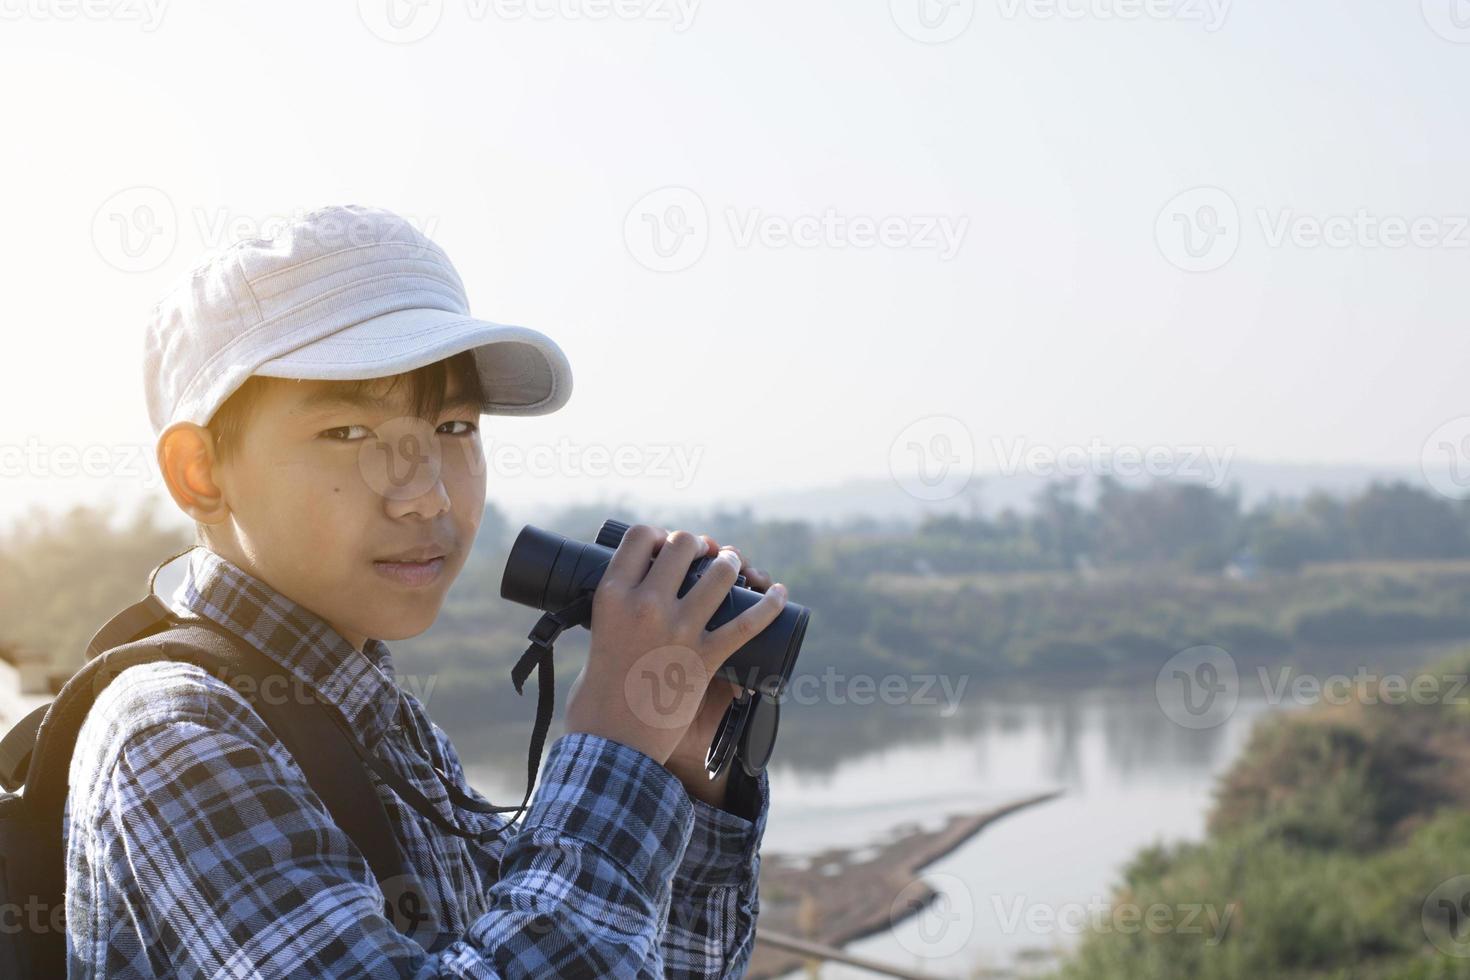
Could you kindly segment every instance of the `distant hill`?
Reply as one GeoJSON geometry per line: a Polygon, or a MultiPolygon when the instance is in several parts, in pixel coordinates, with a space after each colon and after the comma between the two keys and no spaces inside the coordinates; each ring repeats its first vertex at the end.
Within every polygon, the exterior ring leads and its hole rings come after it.
{"type": "MultiPolygon", "coordinates": [[[[760,518],[804,519],[816,524],[839,523],[858,517],[913,523],[932,513],[980,513],[990,516],[1008,508],[1024,513],[1030,509],[1032,499],[1052,479],[1028,474],[1007,475],[997,472],[977,472],[961,494],[944,501],[927,502],[910,495],[891,477],[852,480],[805,489],[773,493],[727,505],[734,509],[747,505],[760,518]]],[[[1271,497],[1302,497],[1317,489],[1339,496],[1353,495],[1373,482],[1405,481],[1420,487],[1427,486],[1418,466],[1379,466],[1356,464],[1298,464],[1234,460],[1230,464],[1225,485],[1239,486],[1243,505],[1248,508],[1271,497]]],[[[1082,479],[1081,501],[1089,502],[1095,478],[1082,479]]],[[[1151,482],[1146,478],[1119,478],[1126,486],[1137,486],[1151,482]]]]}

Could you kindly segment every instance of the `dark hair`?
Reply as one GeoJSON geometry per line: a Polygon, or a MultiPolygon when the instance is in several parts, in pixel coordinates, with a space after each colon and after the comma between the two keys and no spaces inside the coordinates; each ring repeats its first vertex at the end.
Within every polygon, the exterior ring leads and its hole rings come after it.
{"type": "MultiPolygon", "coordinates": [[[[407,384],[411,415],[431,421],[440,414],[451,380],[455,382],[459,393],[479,403],[484,403],[485,395],[472,351],[466,351],[398,375],[360,380],[324,382],[349,394],[372,393],[388,394],[407,384]],[[387,388],[377,391],[387,381],[387,388]]],[[[224,402],[207,423],[206,427],[212,434],[220,462],[230,459],[237,450],[249,416],[267,385],[293,383],[290,379],[251,376],[224,402]]]]}

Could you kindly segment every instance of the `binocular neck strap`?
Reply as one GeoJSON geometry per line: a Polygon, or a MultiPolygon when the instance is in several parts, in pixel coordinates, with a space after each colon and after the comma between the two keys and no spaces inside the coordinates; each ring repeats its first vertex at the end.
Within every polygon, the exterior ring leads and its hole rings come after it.
{"type": "Polygon", "coordinates": [[[555,640],[568,628],[590,624],[593,592],[589,592],[555,613],[544,613],[527,636],[532,641],[511,670],[511,679],[517,693],[523,695],[523,686],[533,667],[537,669],[537,709],[528,752],[527,788],[522,803],[510,821],[518,819],[528,805],[536,778],[546,736],[554,709],[554,677],[553,656],[555,640]]]}

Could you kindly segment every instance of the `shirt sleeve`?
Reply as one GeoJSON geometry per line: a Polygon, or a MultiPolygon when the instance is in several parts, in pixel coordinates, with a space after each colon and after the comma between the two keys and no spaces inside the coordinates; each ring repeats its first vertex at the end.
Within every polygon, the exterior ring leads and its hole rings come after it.
{"type": "Polygon", "coordinates": [[[146,921],[160,942],[146,953],[158,975],[186,977],[662,977],[659,937],[672,879],[684,854],[695,819],[692,803],[672,773],[632,747],[586,734],[562,736],[548,748],[541,783],[518,832],[506,842],[499,881],[489,889],[488,910],[464,935],[433,954],[397,930],[385,914],[383,895],[360,853],[330,817],[294,762],[268,733],[225,717],[174,719],[128,734],[92,813],[72,815],[86,827],[110,822],[123,859],[106,866],[135,919],[146,921]]]}
{"type": "Polygon", "coordinates": [[[673,878],[668,924],[663,937],[663,957],[668,978],[714,978],[743,976],[752,953],[759,910],[758,882],[761,846],[769,807],[769,783],[766,771],[753,780],[737,768],[731,775],[729,791],[734,810],[748,814],[751,819],[694,799],[694,821],[689,843],[673,878]]]}

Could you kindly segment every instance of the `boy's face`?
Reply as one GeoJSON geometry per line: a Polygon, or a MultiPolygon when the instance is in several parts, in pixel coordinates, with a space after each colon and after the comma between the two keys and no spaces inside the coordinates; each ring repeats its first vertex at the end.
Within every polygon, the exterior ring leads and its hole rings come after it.
{"type": "Polygon", "coordinates": [[[263,388],[231,457],[216,468],[216,480],[229,511],[229,519],[210,528],[219,552],[285,595],[323,617],[358,650],[366,637],[388,640],[416,636],[433,624],[449,587],[463,566],[483,515],[486,479],[477,403],[463,402],[452,381],[439,417],[431,421],[409,416],[407,385],[385,395],[386,383],[373,387],[362,403],[343,402],[330,381],[273,381],[263,388]],[[405,557],[441,556],[429,562],[384,560],[405,557]]]}

